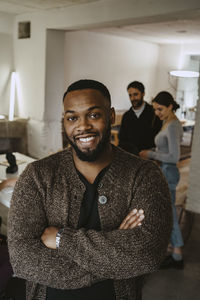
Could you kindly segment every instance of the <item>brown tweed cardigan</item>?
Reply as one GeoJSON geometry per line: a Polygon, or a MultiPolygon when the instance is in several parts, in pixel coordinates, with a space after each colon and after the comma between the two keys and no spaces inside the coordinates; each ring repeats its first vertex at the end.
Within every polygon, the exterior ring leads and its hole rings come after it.
{"type": "Polygon", "coordinates": [[[113,279],[117,299],[137,299],[137,294],[140,289],[141,275],[152,272],[158,268],[165,254],[171,231],[172,215],[169,192],[166,182],[159,168],[153,162],[141,159],[125,152],[119,148],[113,147],[114,157],[110,167],[99,184],[98,189],[99,196],[104,195],[109,199],[105,204],[98,203],[102,231],[98,232],[94,230],[76,229],[78,223],[81,204],[85,187],[79,178],[74,166],[71,150],[65,150],[30,164],[20,177],[15,187],[10,207],[8,237],[10,257],[14,272],[18,277],[27,279],[27,300],[45,300],[46,286],[62,289],[75,289],[87,286],[99,281],[107,279],[113,279]],[[40,241],[40,237],[46,227],[50,225],[64,227],[59,250],[52,250],[45,247],[40,241]],[[120,223],[132,208],[143,209],[145,213],[145,218],[141,226],[133,229],[125,230],[118,230],[120,223]]]}

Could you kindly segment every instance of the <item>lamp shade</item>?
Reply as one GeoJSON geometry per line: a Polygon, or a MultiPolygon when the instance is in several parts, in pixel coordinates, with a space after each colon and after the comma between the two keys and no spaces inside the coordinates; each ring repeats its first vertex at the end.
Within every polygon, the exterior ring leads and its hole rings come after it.
{"type": "Polygon", "coordinates": [[[182,70],[173,70],[169,72],[171,76],[179,77],[188,78],[198,78],[199,76],[199,72],[194,71],[182,70]]]}

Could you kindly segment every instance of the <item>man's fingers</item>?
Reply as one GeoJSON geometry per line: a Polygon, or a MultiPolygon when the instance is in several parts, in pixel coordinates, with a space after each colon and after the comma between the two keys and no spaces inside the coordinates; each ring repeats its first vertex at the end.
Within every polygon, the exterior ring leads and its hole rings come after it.
{"type": "Polygon", "coordinates": [[[141,224],[141,222],[144,218],[144,211],[141,209],[137,211],[136,209],[135,209],[131,211],[123,221],[120,226],[119,229],[126,229],[133,228],[137,226],[140,226],[141,224]]]}
{"type": "Polygon", "coordinates": [[[121,227],[124,227],[126,223],[131,217],[132,216],[136,215],[137,213],[137,209],[133,209],[126,217],[122,222],[119,228],[120,229],[124,229],[121,227]]]}
{"type": "Polygon", "coordinates": [[[142,225],[141,221],[144,219],[144,215],[142,215],[138,216],[138,218],[136,220],[129,224],[127,228],[124,229],[131,229],[137,226],[141,226],[142,225]]]}
{"type": "Polygon", "coordinates": [[[125,224],[123,229],[130,229],[135,227],[138,226],[139,222],[140,224],[143,219],[144,219],[144,215],[141,215],[137,214],[137,215],[130,218],[125,224]]]}

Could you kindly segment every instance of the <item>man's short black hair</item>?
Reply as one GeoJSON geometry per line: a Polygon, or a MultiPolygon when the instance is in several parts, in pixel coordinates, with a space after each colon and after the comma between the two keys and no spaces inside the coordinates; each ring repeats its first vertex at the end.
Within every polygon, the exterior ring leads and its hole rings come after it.
{"type": "Polygon", "coordinates": [[[106,86],[100,82],[95,80],[87,79],[82,79],[80,80],[75,82],[70,85],[67,89],[63,96],[63,102],[64,100],[64,99],[67,94],[68,93],[72,91],[88,89],[94,89],[99,91],[104,97],[108,99],[110,105],[111,103],[111,97],[109,92],[106,86]]]}
{"type": "Polygon", "coordinates": [[[144,85],[140,82],[138,81],[135,81],[131,82],[127,87],[127,91],[129,88],[133,88],[137,89],[142,93],[144,93],[145,89],[144,85]]]}

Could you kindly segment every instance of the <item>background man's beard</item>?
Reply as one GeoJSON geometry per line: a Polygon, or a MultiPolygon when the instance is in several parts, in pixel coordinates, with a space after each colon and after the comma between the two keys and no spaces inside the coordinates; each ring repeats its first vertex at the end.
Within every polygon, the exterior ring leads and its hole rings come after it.
{"type": "Polygon", "coordinates": [[[92,162],[96,161],[100,156],[105,149],[105,147],[109,144],[110,140],[111,130],[111,125],[109,124],[102,137],[98,144],[94,150],[88,150],[88,152],[84,152],[80,150],[74,142],[72,142],[68,137],[68,141],[75,151],[79,159],[83,161],[92,162]]]}
{"type": "Polygon", "coordinates": [[[132,101],[132,105],[134,109],[136,108],[140,108],[138,107],[142,106],[143,102],[143,98],[142,98],[138,101],[132,101]]]}

